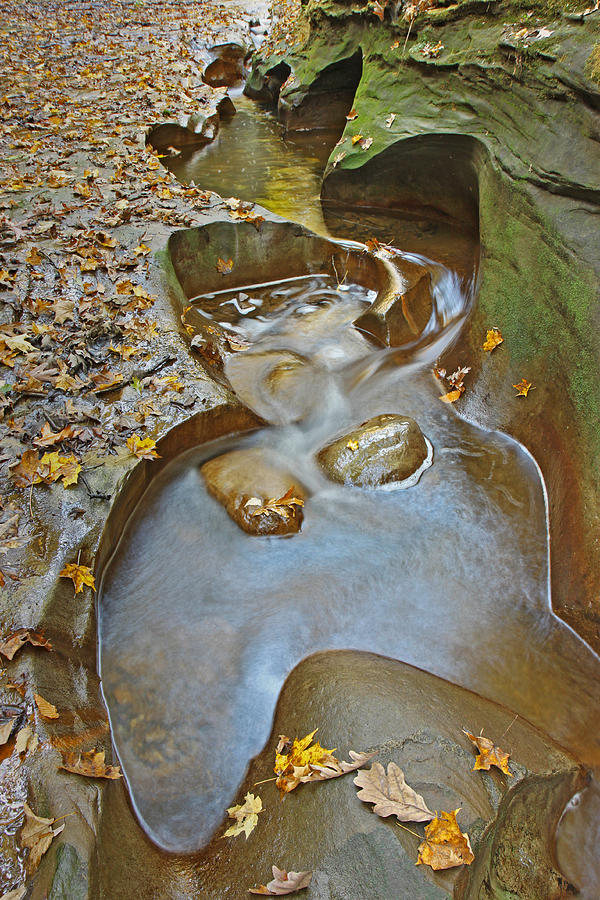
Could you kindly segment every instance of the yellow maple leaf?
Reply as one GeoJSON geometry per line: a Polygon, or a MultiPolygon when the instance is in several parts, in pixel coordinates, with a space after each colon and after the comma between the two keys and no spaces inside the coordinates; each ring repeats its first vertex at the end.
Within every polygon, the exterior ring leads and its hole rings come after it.
{"type": "Polygon", "coordinates": [[[74,585],[76,594],[82,592],[84,585],[90,586],[92,590],[95,590],[95,581],[90,567],[73,563],[70,563],[65,566],[58,575],[61,577],[71,578],[74,585]]]}
{"type": "Polygon", "coordinates": [[[60,455],[58,451],[50,453],[44,453],[40,461],[38,470],[41,480],[47,483],[52,483],[61,478],[64,488],[77,483],[81,466],[73,455],[67,456],[60,455]]]}
{"type": "Polygon", "coordinates": [[[487,331],[486,339],[482,345],[482,349],[488,352],[492,351],[503,342],[503,338],[499,328],[494,327],[487,331]]]}
{"type": "Polygon", "coordinates": [[[311,765],[325,765],[331,758],[336,748],[329,750],[323,747],[317,742],[310,747],[317,729],[300,739],[295,738],[293,741],[281,734],[276,751],[274,771],[277,776],[276,783],[282,797],[287,793],[293,790],[301,783],[301,779],[309,775],[311,765]]]}
{"type": "Polygon", "coordinates": [[[494,745],[492,741],[482,735],[476,736],[463,729],[464,733],[478,749],[479,753],[476,758],[473,770],[489,770],[493,764],[506,774],[512,776],[508,768],[508,760],[511,754],[504,751],[494,745]]]}
{"type": "Polygon", "coordinates": [[[359,133],[352,136],[352,145],[354,145],[360,142],[363,138],[362,134],[359,133]]]}
{"type": "Polygon", "coordinates": [[[461,831],[456,819],[456,814],[459,808],[450,813],[443,811],[438,815],[425,828],[425,840],[419,845],[417,865],[425,864],[436,870],[446,869],[465,864],[470,865],[474,859],[468,835],[461,831]]]}
{"type": "Polygon", "coordinates": [[[151,459],[160,458],[155,449],[156,445],[155,441],[149,438],[142,439],[137,433],[128,438],[126,444],[131,453],[139,459],[151,459]]]}
{"type": "Polygon", "coordinates": [[[518,383],[513,385],[514,388],[517,389],[517,396],[522,396],[527,397],[528,393],[531,389],[535,389],[535,386],[524,378],[518,383]]]}
{"type": "Polygon", "coordinates": [[[230,274],[233,268],[234,264],[232,257],[226,260],[220,257],[219,257],[215,266],[218,272],[223,275],[230,274]]]}
{"type": "Polygon", "coordinates": [[[228,828],[222,836],[225,837],[236,836],[244,832],[247,839],[258,823],[258,814],[263,811],[263,807],[261,798],[251,793],[247,793],[244,804],[234,806],[228,809],[228,816],[236,821],[228,828]]]}

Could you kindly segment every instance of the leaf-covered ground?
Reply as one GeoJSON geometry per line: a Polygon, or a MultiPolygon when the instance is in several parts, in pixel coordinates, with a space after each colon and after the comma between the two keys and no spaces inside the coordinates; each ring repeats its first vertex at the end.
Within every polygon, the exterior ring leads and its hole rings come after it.
{"type": "Polygon", "coordinates": [[[0,585],[19,578],[19,550],[28,542],[32,492],[61,478],[66,490],[107,455],[130,452],[125,441],[135,436],[151,438],[157,417],[176,407],[192,410],[196,399],[182,370],[166,352],[152,289],[153,236],[169,228],[195,224],[211,199],[203,189],[179,185],[144,145],[148,125],[199,110],[211,94],[201,80],[203,47],[219,41],[241,14],[234,4],[181,2],[39,2],[1,3],[0,176],[0,496],[0,585]]]}

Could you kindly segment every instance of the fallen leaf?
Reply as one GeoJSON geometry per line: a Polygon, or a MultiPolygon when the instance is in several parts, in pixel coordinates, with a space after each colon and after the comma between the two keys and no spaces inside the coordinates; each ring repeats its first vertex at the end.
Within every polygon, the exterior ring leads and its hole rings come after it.
{"type": "Polygon", "coordinates": [[[374,763],[371,769],[360,772],[354,779],[354,784],[360,788],[357,795],[363,802],[375,804],[373,810],[377,815],[384,817],[395,815],[399,821],[427,822],[434,818],[434,814],[428,808],[422,796],[415,792],[406,782],[402,768],[390,761],[387,774],[383,765],[379,763],[374,763]]]}
{"type": "Polygon", "coordinates": [[[59,574],[60,577],[72,578],[76,594],[82,592],[85,584],[95,590],[94,576],[90,567],[73,563],[69,563],[63,568],[59,574]]]}
{"type": "Polygon", "coordinates": [[[105,750],[100,751],[93,749],[83,753],[67,753],[63,754],[63,763],[57,768],[64,769],[72,773],[87,777],[96,778],[117,779],[122,777],[120,766],[105,765],[105,750]]]}
{"type": "Polygon", "coordinates": [[[479,751],[473,770],[489,770],[493,764],[507,775],[512,776],[508,768],[508,761],[510,753],[503,751],[494,745],[492,741],[482,735],[476,736],[463,729],[464,734],[469,738],[479,751]]]}
{"type": "Polygon", "coordinates": [[[219,257],[216,264],[216,269],[220,274],[225,275],[231,273],[234,264],[232,257],[225,261],[223,258],[219,257]]]}
{"type": "Polygon", "coordinates": [[[386,118],[385,122],[385,126],[390,129],[396,117],[396,113],[392,113],[386,118]]]}
{"type": "Polygon", "coordinates": [[[371,146],[373,142],[373,138],[372,137],[368,137],[363,139],[359,141],[359,145],[363,150],[367,150],[371,146]]]}
{"type": "Polygon", "coordinates": [[[353,108],[346,116],[346,119],[349,121],[355,120],[358,116],[358,114],[357,110],[353,108]]]}
{"type": "Polygon", "coordinates": [[[535,389],[535,387],[531,382],[527,382],[525,378],[521,378],[523,379],[517,384],[512,385],[518,392],[516,396],[522,396],[527,397],[528,393],[531,389],[535,389]]]}
{"type": "Polygon", "coordinates": [[[14,889],[4,894],[0,898],[0,900],[22,900],[25,896],[27,888],[24,884],[23,886],[14,889]]]}
{"type": "Polygon", "coordinates": [[[251,793],[247,793],[244,804],[234,806],[228,809],[229,818],[233,818],[236,822],[226,830],[223,837],[236,836],[244,832],[247,839],[258,823],[258,813],[263,812],[263,807],[261,798],[251,793]]]}
{"type": "Polygon", "coordinates": [[[436,870],[446,869],[465,864],[470,865],[474,859],[468,835],[460,830],[456,818],[459,808],[450,813],[443,811],[438,815],[425,828],[425,840],[419,845],[417,865],[425,864],[436,870]]]}
{"type": "Polygon", "coordinates": [[[354,145],[360,142],[363,138],[362,134],[359,133],[352,136],[352,145],[354,145]]]}
{"type": "Polygon", "coordinates": [[[19,716],[12,716],[5,721],[0,724],[0,745],[4,745],[9,739],[13,729],[16,720],[19,716]]]}
{"type": "Polygon", "coordinates": [[[153,459],[160,458],[158,453],[156,451],[156,442],[149,438],[142,439],[138,434],[134,434],[126,440],[126,444],[131,453],[136,457],[140,459],[153,459]]]}
{"type": "Polygon", "coordinates": [[[291,518],[296,512],[296,508],[300,508],[304,506],[304,500],[294,496],[295,485],[292,485],[288,491],[281,498],[272,498],[266,501],[256,497],[252,497],[247,500],[244,505],[246,507],[257,507],[251,511],[252,517],[274,513],[284,520],[291,518]]]}
{"type": "Polygon", "coordinates": [[[55,706],[43,698],[40,694],[34,693],[34,700],[42,716],[47,719],[55,719],[59,718],[59,714],[55,706]]]}
{"type": "Polygon", "coordinates": [[[16,653],[27,643],[45,648],[47,650],[51,650],[53,645],[44,637],[42,632],[36,632],[26,628],[21,628],[11,634],[0,643],[0,653],[10,660],[12,660],[16,653]]]}
{"type": "Polygon", "coordinates": [[[27,866],[29,873],[34,872],[38,867],[42,857],[49,848],[53,839],[66,828],[64,824],[54,830],[51,826],[55,823],[57,819],[39,817],[33,813],[26,802],[23,807],[25,814],[25,822],[21,830],[20,838],[21,846],[29,851],[27,866]]]}
{"type": "Polygon", "coordinates": [[[324,748],[317,742],[312,746],[310,746],[318,729],[316,729],[301,739],[295,738],[292,742],[288,737],[281,735],[276,750],[274,771],[277,776],[276,783],[282,797],[287,793],[295,789],[301,782],[302,777],[310,774],[310,765],[324,765],[330,760],[335,749],[329,750],[324,748]]]}
{"type": "Polygon", "coordinates": [[[456,389],[443,395],[441,395],[439,399],[447,403],[453,403],[461,396],[465,389],[456,389]]]}
{"type": "Polygon", "coordinates": [[[249,889],[250,893],[254,894],[272,896],[279,896],[291,894],[301,890],[309,886],[312,876],[312,871],[298,872],[281,870],[273,864],[272,871],[274,878],[266,885],[259,885],[258,887],[249,889]]]}
{"type": "Polygon", "coordinates": [[[301,783],[308,783],[336,778],[358,769],[364,765],[375,755],[377,751],[369,753],[350,751],[348,752],[353,762],[339,761],[330,755],[326,761],[321,764],[309,764],[310,773],[300,778],[301,783]]]}
{"type": "Polygon", "coordinates": [[[382,22],[384,19],[384,14],[385,6],[381,5],[377,0],[373,0],[372,6],[373,12],[382,22]]]}
{"type": "Polygon", "coordinates": [[[37,747],[39,742],[39,738],[30,725],[28,725],[21,729],[20,729],[16,737],[15,748],[18,755],[25,753],[29,750],[33,752],[37,747]]]}
{"type": "Polygon", "coordinates": [[[74,436],[74,426],[68,425],[59,431],[54,433],[49,423],[47,422],[42,425],[40,436],[33,440],[34,446],[41,447],[46,447],[54,445],[64,440],[68,440],[74,436]]]}
{"type": "Polygon", "coordinates": [[[347,448],[354,452],[358,450],[359,448],[359,444],[358,440],[349,440],[346,445],[347,448]]]}
{"type": "Polygon", "coordinates": [[[487,336],[482,346],[482,350],[490,352],[492,351],[503,342],[503,338],[499,329],[495,327],[487,331],[487,336]]]}

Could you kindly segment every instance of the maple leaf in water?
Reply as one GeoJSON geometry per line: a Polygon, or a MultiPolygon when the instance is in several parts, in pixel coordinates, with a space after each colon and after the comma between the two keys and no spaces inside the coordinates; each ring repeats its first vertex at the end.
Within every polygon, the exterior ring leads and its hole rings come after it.
{"type": "Polygon", "coordinates": [[[134,434],[129,438],[127,439],[126,444],[131,453],[139,459],[153,459],[160,458],[158,453],[156,451],[156,444],[152,439],[148,438],[142,439],[138,434],[134,434]]]}
{"type": "Polygon", "coordinates": [[[122,777],[119,766],[106,765],[105,760],[105,750],[100,751],[92,748],[92,750],[79,754],[74,752],[63,754],[63,763],[58,768],[86,777],[95,778],[117,779],[122,777]]]}
{"type": "Polygon", "coordinates": [[[263,811],[263,807],[261,798],[251,793],[247,793],[244,804],[234,806],[228,809],[228,816],[236,821],[223,833],[223,837],[237,836],[243,832],[247,839],[258,823],[258,814],[263,811]]]}
{"type": "Polygon", "coordinates": [[[63,568],[59,574],[60,577],[72,578],[76,594],[82,592],[85,584],[95,590],[95,581],[90,567],[73,563],[69,563],[63,568]]]}
{"type": "Polygon", "coordinates": [[[513,385],[514,388],[517,389],[517,396],[522,396],[527,397],[530,390],[535,388],[535,386],[524,378],[518,383],[513,385]]]}
{"type": "Polygon", "coordinates": [[[362,771],[354,778],[354,784],[360,788],[357,795],[364,803],[374,803],[373,811],[383,818],[394,814],[399,821],[426,822],[434,818],[434,814],[429,810],[422,796],[417,793],[406,783],[404,774],[399,766],[392,762],[388,766],[387,775],[383,765],[376,763],[368,770],[362,771]]]}
{"type": "Polygon", "coordinates": [[[297,872],[281,870],[273,864],[272,871],[274,878],[266,885],[260,885],[255,888],[251,888],[249,892],[256,895],[279,896],[291,894],[301,890],[309,886],[312,876],[312,871],[297,872]]]}
{"type": "Polygon", "coordinates": [[[479,752],[474,765],[473,770],[489,770],[493,764],[507,775],[512,776],[508,768],[508,761],[510,753],[503,751],[494,745],[492,741],[482,735],[476,736],[463,729],[464,734],[468,737],[477,748],[479,752]]]}
{"type": "Polygon", "coordinates": [[[495,327],[487,331],[486,339],[482,346],[483,351],[491,352],[504,341],[500,331],[498,328],[495,327]]]}
{"type": "Polygon", "coordinates": [[[462,832],[457,822],[456,815],[459,808],[450,813],[442,811],[425,828],[425,840],[419,845],[417,865],[425,864],[436,870],[451,868],[465,864],[469,865],[473,862],[474,858],[468,835],[462,832]]]}

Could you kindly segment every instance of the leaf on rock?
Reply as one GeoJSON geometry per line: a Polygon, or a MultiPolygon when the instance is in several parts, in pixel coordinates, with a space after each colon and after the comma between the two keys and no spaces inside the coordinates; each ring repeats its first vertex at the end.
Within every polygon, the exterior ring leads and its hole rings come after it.
{"type": "Polygon", "coordinates": [[[244,505],[246,507],[255,507],[251,512],[252,517],[274,513],[284,520],[290,519],[296,513],[296,508],[300,508],[304,506],[304,500],[294,496],[295,487],[293,484],[281,498],[272,498],[265,501],[257,497],[252,497],[247,500],[244,505]]]}
{"type": "Polygon", "coordinates": [[[495,327],[487,331],[487,336],[482,346],[482,350],[490,352],[492,351],[503,342],[503,338],[499,329],[495,327]]]}
{"type": "Polygon", "coordinates": [[[396,117],[396,113],[392,113],[386,118],[385,122],[385,126],[390,129],[393,124],[396,117]]]}
{"type": "Polygon", "coordinates": [[[74,430],[73,426],[69,425],[54,434],[49,423],[45,422],[42,426],[40,436],[32,441],[35,447],[45,447],[54,445],[64,440],[68,440],[74,436],[74,430]]]}
{"type": "Polygon", "coordinates": [[[332,758],[335,748],[328,750],[320,746],[318,742],[310,746],[318,729],[316,729],[301,739],[295,738],[292,742],[286,735],[281,735],[277,746],[274,770],[277,776],[276,783],[282,797],[287,793],[295,789],[301,782],[302,777],[309,775],[311,771],[311,765],[326,765],[332,758]]]}
{"type": "Polygon", "coordinates": [[[36,632],[26,628],[21,628],[11,634],[0,643],[0,653],[10,660],[12,660],[16,653],[27,643],[45,648],[47,650],[52,650],[52,644],[44,637],[42,632],[36,632]]]}
{"type": "Polygon", "coordinates": [[[55,706],[38,694],[34,692],[34,700],[42,716],[47,719],[55,719],[59,718],[59,714],[55,706]]]}
{"type": "Polygon", "coordinates": [[[377,0],[373,0],[372,7],[373,12],[382,22],[384,19],[384,15],[385,5],[381,5],[377,0]]]}
{"type": "Polygon", "coordinates": [[[15,748],[17,754],[20,755],[29,751],[34,752],[37,748],[39,741],[38,735],[32,729],[31,725],[27,725],[23,728],[21,728],[16,737],[15,748]]]}
{"type": "Polygon", "coordinates": [[[0,746],[3,746],[8,741],[10,737],[15,723],[18,717],[16,715],[8,718],[0,723],[0,746]]]}
{"type": "Polygon", "coordinates": [[[508,768],[508,760],[511,754],[494,745],[492,741],[482,735],[476,736],[463,729],[464,734],[468,737],[477,748],[479,752],[474,765],[473,770],[489,770],[493,764],[507,775],[512,776],[508,768]]]}
{"type": "Polygon", "coordinates": [[[459,808],[450,813],[443,811],[438,815],[425,828],[425,840],[419,845],[417,865],[425,864],[436,870],[446,869],[462,865],[470,865],[474,859],[468,835],[461,831],[456,819],[456,814],[459,808]]]}
{"type": "Polygon", "coordinates": [[[406,783],[403,771],[392,761],[388,766],[387,775],[383,765],[379,763],[374,763],[371,769],[360,772],[354,779],[354,784],[359,787],[358,796],[363,802],[374,804],[373,811],[382,818],[394,814],[399,821],[426,822],[434,818],[434,813],[429,810],[422,796],[417,793],[406,783]]]}
{"type": "Polygon", "coordinates": [[[21,887],[13,889],[7,893],[3,894],[0,900],[22,900],[25,896],[27,889],[25,885],[22,885],[21,887]]]}
{"type": "Polygon", "coordinates": [[[263,811],[263,807],[261,798],[251,793],[247,793],[244,804],[234,806],[228,809],[228,816],[236,821],[225,832],[223,837],[236,836],[244,832],[247,839],[258,823],[258,814],[263,811]]]}
{"type": "Polygon", "coordinates": [[[85,584],[95,590],[95,583],[91,568],[87,566],[70,563],[63,568],[59,574],[60,577],[72,578],[76,594],[82,592],[85,584]]]}
{"type": "Polygon", "coordinates": [[[65,827],[64,823],[57,828],[51,828],[57,819],[40,817],[36,816],[26,802],[23,807],[25,814],[25,822],[21,830],[20,838],[21,846],[29,851],[27,866],[29,873],[34,872],[38,867],[42,857],[49,848],[53,840],[65,827]]]}
{"type": "Polygon", "coordinates": [[[349,752],[352,762],[340,761],[331,756],[322,764],[311,764],[309,774],[300,778],[301,783],[308,783],[316,781],[321,781],[339,777],[352,771],[355,771],[363,766],[375,755],[377,751],[369,753],[350,751],[349,752]]]}
{"type": "Polygon", "coordinates": [[[447,403],[454,403],[461,396],[464,391],[464,387],[463,389],[455,389],[443,395],[441,395],[439,399],[447,403]]]}
{"type": "Polygon", "coordinates": [[[216,268],[219,273],[223,275],[230,274],[233,268],[234,264],[232,257],[226,260],[220,257],[219,257],[216,264],[216,268]]]}
{"type": "Polygon", "coordinates": [[[153,459],[160,458],[158,453],[156,451],[156,442],[149,438],[142,439],[138,434],[134,434],[126,440],[126,444],[131,453],[139,459],[153,459]]]}
{"type": "Polygon", "coordinates": [[[354,108],[346,115],[346,119],[349,121],[355,120],[358,116],[358,111],[354,108]]]}
{"type": "Polygon", "coordinates": [[[354,145],[358,143],[362,140],[363,140],[363,135],[359,133],[352,136],[352,145],[354,145]]]}
{"type": "Polygon", "coordinates": [[[309,886],[312,876],[312,871],[298,872],[281,870],[273,864],[272,871],[274,878],[266,885],[259,885],[258,887],[249,889],[249,892],[253,894],[271,896],[279,896],[291,894],[301,890],[309,886]]]}
{"type": "Polygon", "coordinates": [[[105,765],[105,750],[100,751],[93,749],[83,753],[72,752],[63,754],[63,763],[57,768],[64,769],[72,773],[92,778],[120,779],[122,776],[119,766],[105,765]]]}
{"type": "Polygon", "coordinates": [[[527,382],[525,378],[521,378],[523,379],[517,384],[512,385],[518,392],[516,396],[522,396],[527,397],[528,393],[531,389],[535,389],[535,387],[531,382],[527,382]]]}

